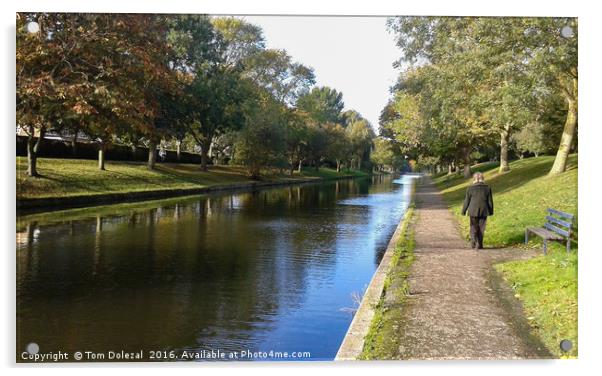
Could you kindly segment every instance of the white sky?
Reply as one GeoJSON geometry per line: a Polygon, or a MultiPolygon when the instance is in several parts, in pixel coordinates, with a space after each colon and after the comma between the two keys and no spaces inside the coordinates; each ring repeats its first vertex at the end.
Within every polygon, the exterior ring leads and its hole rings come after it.
{"type": "Polygon", "coordinates": [[[389,99],[389,88],[395,83],[398,73],[392,66],[393,62],[401,56],[401,51],[395,46],[393,36],[387,32],[384,17],[317,17],[295,16],[245,16],[244,19],[263,28],[268,48],[285,49],[294,60],[313,68],[316,76],[316,85],[332,87],[343,93],[345,109],[355,109],[371,122],[377,132],[380,112],[389,99]]]}

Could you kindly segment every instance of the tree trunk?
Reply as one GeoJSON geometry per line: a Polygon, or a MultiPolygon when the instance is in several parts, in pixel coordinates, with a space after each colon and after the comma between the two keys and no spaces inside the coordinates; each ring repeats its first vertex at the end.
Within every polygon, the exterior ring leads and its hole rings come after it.
{"type": "Polygon", "coordinates": [[[156,152],[157,145],[156,141],[152,140],[149,143],[148,153],[148,157],[147,168],[150,170],[154,170],[156,161],[156,152]]]}
{"type": "Polygon", "coordinates": [[[534,154],[536,159],[539,155],[539,152],[535,152],[534,154]]]}
{"type": "Polygon", "coordinates": [[[99,147],[98,156],[98,166],[99,170],[105,170],[105,157],[106,147],[105,143],[101,143],[99,147]]]}
{"type": "MultiPolygon", "coordinates": [[[[565,172],[568,157],[571,147],[577,124],[577,117],[578,113],[577,108],[577,98],[576,94],[574,98],[568,98],[568,112],[563,132],[560,143],[554,163],[549,173],[551,175],[559,174],[565,172]]],[[[576,90],[577,80],[574,78],[575,92],[576,90]]]]}
{"type": "Polygon", "coordinates": [[[471,148],[467,146],[464,150],[465,154],[464,155],[464,163],[463,174],[464,178],[467,178],[471,177],[472,173],[471,168],[471,157],[470,159],[471,148]]]}
{"type": "Polygon", "coordinates": [[[339,172],[341,171],[341,161],[337,159],[336,162],[336,171],[339,172]]]}
{"type": "Polygon", "coordinates": [[[207,163],[208,161],[208,148],[204,142],[202,146],[201,144],[201,171],[208,171],[207,163]]]}
{"type": "Polygon", "coordinates": [[[288,158],[289,164],[289,176],[291,176],[291,178],[294,174],[294,172],[296,165],[295,153],[291,153],[288,158]]]}
{"type": "Polygon", "coordinates": [[[449,164],[448,165],[448,170],[447,175],[452,175],[453,173],[453,167],[451,163],[449,164]]]}
{"type": "Polygon", "coordinates": [[[31,136],[28,140],[27,145],[27,156],[28,164],[27,175],[31,177],[35,177],[39,176],[37,172],[37,157],[33,151],[33,146],[34,144],[31,136]]]}
{"type": "Polygon", "coordinates": [[[500,161],[499,172],[501,173],[506,172],[510,170],[508,160],[508,141],[510,126],[508,123],[500,133],[501,138],[500,139],[500,161]]]}
{"type": "Polygon", "coordinates": [[[34,148],[35,143],[34,142],[33,134],[29,134],[27,142],[27,158],[28,164],[27,175],[31,177],[35,177],[39,176],[37,172],[37,157],[34,148]]]}
{"type": "Polygon", "coordinates": [[[77,142],[79,130],[80,129],[76,129],[72,138],[71,145],[72,143],[72,153],[73,157],[77,157],[77,142]]]}
{"type": "Polygon", "coordinates": [[[302,171],[302,169],[303,159],[300,159],[298,165],[298,173],[301,173],[302,171]]]}
{"type": "Polygon", "coordinates": [[[314,167],[316,171],[319,171],[319,166],[320,164],[318,160],[315,160],[314,163],[314,167]]]}
{"type": "Polygon", "coordinates": [[[182,141],[181,140],[177,140],[176,142],[176,146],[177,160],[179,163],[181,160],[181,145],[182,141]]]}
{"type": "Polygon", "coordinates": [[[472,173],[471,170],[469,163],[464,166],[463,173],[464,178],[470,178],[472,173]]]}
{"type": "Polygon", "coordinates": [[[35,130],[33,126],[30,126],[29,131],[30,129],[27,145],[28,168],[27,172],[29,177],[38,177],[39,175],[37,171],[37,157],[40,150],[41,145],[44,139],[46,131],[45,127],[40,128],[40,129],[37,141],[34,144],[33,139],[35,130]]]}

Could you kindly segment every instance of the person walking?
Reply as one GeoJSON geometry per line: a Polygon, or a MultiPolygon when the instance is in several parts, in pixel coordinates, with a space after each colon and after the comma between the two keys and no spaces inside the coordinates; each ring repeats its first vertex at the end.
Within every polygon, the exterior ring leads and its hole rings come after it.
{"type": "Polygon", "coordinates": [[[483,249],[483,239],[487,221],[487,217],[493,215],[494,211],[492,190],[484,181],[483,173],[477,172],[473,176],[473,184],[467,189],[462,211],[462,215],[468,214],[470,218],[470,228],[471,248],[476,249],[483,249]]]}

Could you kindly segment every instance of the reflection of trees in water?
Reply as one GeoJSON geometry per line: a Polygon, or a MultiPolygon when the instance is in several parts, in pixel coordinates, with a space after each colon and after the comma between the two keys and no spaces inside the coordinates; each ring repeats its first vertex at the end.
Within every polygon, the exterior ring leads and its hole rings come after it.
{"type": "Polygon", "coordinates": [[[378,175],[374,175],[370,178],[372,183],[369,187],[368,192],[369,194],[382,193],[390,192],[392,187],[395,189],[399,189],[402,187],[396,187],[396,184],[391,183],[397,176],[387,174],[387,175],[380,174],[378,175]]]}
{"type": "Polygon", "coordinates": [[[36,278],[39,265],[39,253],[35,244],[37,241],[37,234],[39,231],[37,228],[37,222],[28,222],[23,231],[17,233],[17,252],[16,259],[17,263],[16,267],[17,293],[19,292],[19,288],[23,282],[26,282],[28,278],[36,278]]]}
{"type": "MultiPolygon", "coordinates": [[[[93,269],[92,271],[93,275],[97,275],[100,271],[101,266],[102,246],[102,217],[97,215],[96,220],[95,243],[94,248],[93,265],[93,269]]],[[[74,227],[70,224],[70,230],[74,227]]],[[[69,232],[72,233],[72,231],[69,232]]]]}
{"type": "MultiPolygon", "coordinates": [[[[125,346],[142,347],[168,345],[175,349],[215,345],[223,349],[250,346],[268,336],[277,313],[299,308],[305,298],[309,276],[313,273],[329,275],[336,264],[337,240],[341,210],[334,210],[336,201],[355,194],[367,194],[370,180],[361,181],[345,180],[325,184],[300,186],[231,195],[200,196],[198,200],[147,209],[127,209],[113,214],[47,224],[31,223],[26,226],[30,239],[25,247],[17,252],[18,270],[18,296],[23,299],[19,327],[21,333],[38,333],[38,343],[62,345],[65,350],[83,345],[103,349],[125,346]],[[46,319],[40,321],[41,311],[46,319]]],[[[362,218],[342,218],[354,222],[362,218]]],[[[31,338],[20,337],[21,342],[31,338]]]]}

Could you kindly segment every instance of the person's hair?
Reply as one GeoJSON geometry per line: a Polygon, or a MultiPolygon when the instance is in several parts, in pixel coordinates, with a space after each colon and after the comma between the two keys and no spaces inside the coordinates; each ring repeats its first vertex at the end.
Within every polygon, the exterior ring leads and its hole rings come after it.
{"type": "Polygon", "coordinates": [[[473,183],[484,182],[484,177],[482,173],[481,172],[477,172],[473,174],[473,183]]]}

